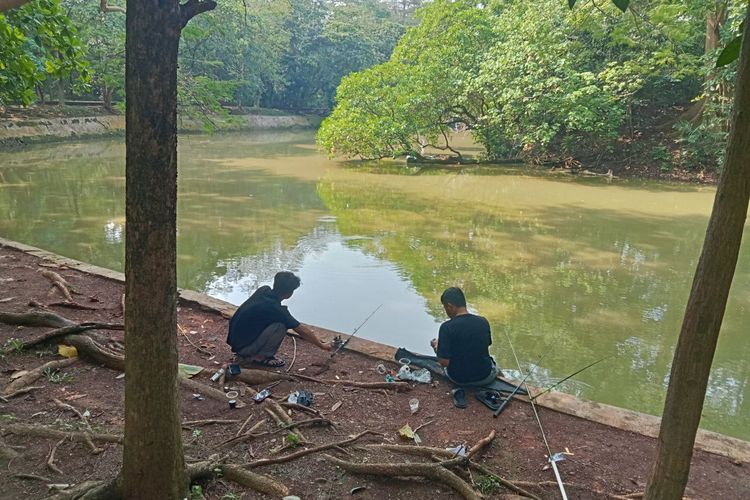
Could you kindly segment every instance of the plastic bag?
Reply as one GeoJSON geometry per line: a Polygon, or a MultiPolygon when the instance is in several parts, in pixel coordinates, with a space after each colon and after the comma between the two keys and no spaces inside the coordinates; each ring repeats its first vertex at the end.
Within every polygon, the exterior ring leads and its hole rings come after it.
{"type": "Polygon", "coordinates": [[[405,380],[414,381],[420,383],[428,384],[432,382],[431,374],[428,370],[423,368],[415,370],[411,370],[410,365],[402,365],[397,374],[397,378],[401,380],[405,380]]]}

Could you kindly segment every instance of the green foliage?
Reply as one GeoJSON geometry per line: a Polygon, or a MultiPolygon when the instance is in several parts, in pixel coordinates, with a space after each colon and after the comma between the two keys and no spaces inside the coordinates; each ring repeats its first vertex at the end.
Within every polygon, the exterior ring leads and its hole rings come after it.
{"type": "Polygon", "coordinates": [[[477,488],[482,494],[487,495],[491,495],[498,492],[502,488],[502,484],[500,482],[496,477],[492,476],[483,475],[478,478],[476,482],[477,488]]]}
{"type": "Polygon", "coordinates": [[[45,377],[50,383],[58,384],[62,384],[71,382],[74,378],[70,374],[56,369],[52,369],[48,367],[44,369],[42,373],[45,377]]]}
{"type": "Polygon", "coordinates": [[[6,343],[6,344],[10,350],[12,350],[16,352],[21,352],[23,349],[24,345],[22,340],[17,338],[10,338],[6,343]]]}
{"type": "Polygon", "coordinates": [[[88,78],[88,63],[83,59],[84,51],[78,37],[77,31],[61,6],[59,0],[38,0],[0,15],[0,105],[11,102],[30,103],[35,99],[35,87],[48,79],[57,80],[72,78],[75,84],[82,85],[86,83],[88,78]]]}

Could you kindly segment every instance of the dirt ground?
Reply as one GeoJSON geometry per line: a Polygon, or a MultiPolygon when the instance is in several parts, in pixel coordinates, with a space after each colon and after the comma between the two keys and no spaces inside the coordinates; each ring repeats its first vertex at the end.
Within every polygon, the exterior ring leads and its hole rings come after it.
{"type": "MultiPolygon", "coordinates": [[[[194,391],[180,388],[183,421],[223,420],[215,424],[188,423],[182,428],[187,462],[195,462],[219,453],[227,463],[246,464],[265,457],[277,457],[313,446],[341,441],[366,429],[383,434],[367,436],[347,447],[324,452],[352,462],[425,462],[422,458],[363,447],[368,443],[412,444],[399,437],[398,430],[407,423],[413,428],[425,425],[419,432],[423,446],[446,448],[466,443],[469,447],[496,429],[497,437],[477,460],[496,474],[543,498],[560,498],[546,459],[547,450],[529,403],[515,401],[495,420],[489,410],[469,395],[467,409],[455,409],[449,395],[450,386],[441,379],[430,385],[417,385],[405,393],[298,381],[285,381],[270,390],[280,402],[293,390],[306,389],[314,393],[314,407],[336,427],[306,427],[301,430],[309,443],[294,450],[272,451],[288,439],[286,431],[267,434],[252,440],[221,446],[222,442],[236,435],[244,422],[249,419],[248,428],[261,421],[256,433],[279,430],[264,411],[270,402],[254,403],[248,394],[239,398],[246,406],[231,410],[226,402],[194,396],[194,391]],[[411,415],[409,399],[419,398],[419,410],[411,415]]],[[[56,448],[54,463],[59,473],[47,465],[49,455],[60,439],[20,436],[7,432],[8,424],[27,423],[68,431],[86,429],[80,417],[59,407],[54,399],[73,406],[86,417],[94,433],[122,434],[123,423],[123,374],[82,359],[55,373],[49,373],[32,384],[42,388],[0,402],[0,426],[6,446],[18,454],[11,459],[0,454],[0,499],[42,498],[48,495],[48,485],[111,478],[118,472],[122,449],[118,443],[96,443],[103,451],[95,455],[85,444],[65,440],[56,448]]],[[[643,491],[656,440],[540,408],[540,419],[552,452],[570,452],[559,466],[569,498],[613,498],[643,491]]],[[[39,271],[47,269],[61,274],[79,294],[75,300],[96,310],[78,310],[49,305],[48,310],[76,321],[122,322],[121,297],[124,289],[119,283],[49,263],[19,251],[0,247],[0,312],[29,312],[31,300],[45,305],[63,300],[39,271]]],[[[352,498],[374,499],[457,498],[457,493],[443,484],[417,478],[392,479],[344,472],[316,453],[285,463],[252,468],[286,485],[292,494],[305,499],[352,498]]],[[[206,367],[193,379],[218,389],[222,388],[208,379],[221,366],[233,359],[224,341],[228,321],[218,313],[181,304],[179,310],[179,352],[181,362],[206,367]]],[[[750,496],[750,465],[700,451],[694,454],[688,496],[702,499],[741,499],[750,496]]],[[[56,342],[20,351],[13,349],[13,339],[26,338],[50,329],[0,325],[0,343],[9,349],[0,361],[0,376],[4,387],[17,370],[30,370],[59,357],[56,342]]],[[[371,382],[384,382],[376,367],[380,361],[345,350],[321,378],[371,382]]],[[[223,478],[199,484],[194,497],[214,499],[266,498],[223,478]]],[[[323,362],[327,354],[299,340],[291,375],[315,374],[318,369],[311,364],[323,362]]],[[[477,472],[464,472],[458,474],[492,498],[510,498],[512,492],[477,472]]],[[[294,356],[294,345],[290,337],[283,342],[280,353],[289,363],[294,356]]],[[[312,417],[293,409],[291,416],[296,422],[312,417]]],[[[99,331],[123,342],[122,331],[99,331]]],[[[228,382],[240,391],[243,383],[228,382]]]]}

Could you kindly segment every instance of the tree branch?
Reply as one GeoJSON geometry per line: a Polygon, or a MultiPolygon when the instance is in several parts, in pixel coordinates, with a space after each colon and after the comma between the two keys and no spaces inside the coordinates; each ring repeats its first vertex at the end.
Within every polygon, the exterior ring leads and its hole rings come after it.
{"type": "Polygon", "coordinates": [[[111,12],[115,12],[126,13],[126,9],[118,6],[111,6],[109,5],[107,0],[100,0],[100,10],[105,13],[111,12]]]}
{"type": "Polygon", "coordinates": [[[218,4],[213,0],[188,0],[186,3],[180,4],[181,27],[184,28],[191,19],[201,13],[215,9],[218,4]]]}

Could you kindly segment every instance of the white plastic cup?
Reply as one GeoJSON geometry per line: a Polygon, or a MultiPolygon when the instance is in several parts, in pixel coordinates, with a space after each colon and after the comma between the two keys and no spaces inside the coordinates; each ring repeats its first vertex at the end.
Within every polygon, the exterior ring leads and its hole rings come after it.
{"type": "Polygon", "coordinates": [[[409,405],[411,413],[414,414],[418,411],[419,407],[419,400],[415,398],[413,398],[409,400],[409,405]]]}

